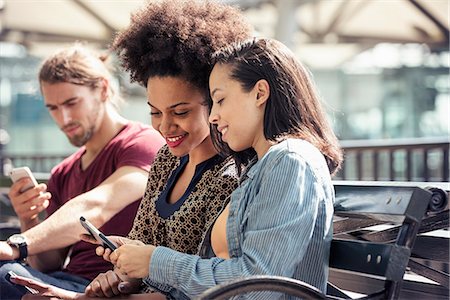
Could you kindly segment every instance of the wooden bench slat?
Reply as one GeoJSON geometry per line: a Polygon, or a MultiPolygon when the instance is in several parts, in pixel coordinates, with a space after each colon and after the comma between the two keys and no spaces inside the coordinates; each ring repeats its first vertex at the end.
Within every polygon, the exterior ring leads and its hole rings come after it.
{"type": "Polygon", "coordinates": [[[360,241],[338,240],[334,239],[331,246],[329,267],[334,268],[367,274],[382,276],[388,280],[401,280],[403,276],[410,254],[410,250],[406,247],[400,246],[393,244],[382,244],[360,241]]]}
{"type": "Polygon", "coordinates": [[[336,192],[335,209],[335,213],[339,216],[345,216],[358,215],[362,218],[364,217],[380,220],[399,222],[404,218],[408,218],[417,221],[421,221],[424,211],[428,206],[432,193],[423,189],[415,187],[393,187],[371,186],[347,186],[341,185],[335,187],[336,192]]]}

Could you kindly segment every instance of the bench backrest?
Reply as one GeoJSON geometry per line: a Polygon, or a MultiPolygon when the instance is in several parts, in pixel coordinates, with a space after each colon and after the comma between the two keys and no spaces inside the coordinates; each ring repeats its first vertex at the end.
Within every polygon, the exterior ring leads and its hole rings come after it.
{"type": "MultiPolygon", "coordinates": [[[[406,267],[411,267],[411,254],[416,250],[418,256],[424,252],[413,249],[418,232],[425,232],[448,227],[448,188],[420,188],[410,183],[345,182],[335,183],[336,196],[335,209],[334,232],[330,255],[330,270],[329,283],[326,295],[301,281],[289,278],[269,275],[258,275],[242,278],[216,286],[203,293],[199,299],[204,300],[219,300],[254,291],[276,291],[305,299],[340,299],[359,298],[360,294],[350,296],[343,291],[351,291],[365,295],[364,299],[398,299],[406,267]]],[[[448,282],[448,275],[433,274],[435,282],[448,282]]],[[[439,288],[448,299],[448,290],[439,288]]],[[[448,243],[444,243],[446,248],[448,258],[448,243]]],[[[431,270],[427,270],[427,277],[431,270]]],[[[442,256],[440,251],[437,256],[442,256]]]]}
{"type": "Polygon", "coordinates": [[[334,233],[330,254],[330,284],[327,293],[337,296],[343,296],[339,289],[354,291],[375,298],[391,299],[398,298],[403,278],[421,222],[428,209],[432,196],[431,192],[418,187],[380,186],[348,186],[343,184],[335,186],[336,193],[335,210],[334,233]],[[385,285],[372,287],[364,285],[364,281],[375,277],[382,277],[385,285]],[[388,228],[384,230],[368,230],[367,227],[376,225],[383,225],[388,228]],[[343,271],[346,275],[354,273],[353,279],[342,280],[343,271]],[[391,234],[385,234],[386,230],[396,233],[394,241],[391,234]]]}

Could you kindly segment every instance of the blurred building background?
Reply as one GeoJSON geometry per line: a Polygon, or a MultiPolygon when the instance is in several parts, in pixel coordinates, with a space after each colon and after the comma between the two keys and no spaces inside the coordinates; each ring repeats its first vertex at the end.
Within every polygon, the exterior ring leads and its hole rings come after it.
{"type": "MultiPolygon", "coordinates": [[[[222,0],[222,2],[239,6],[256,29],[255,35],[273,37],[287,44],[312,71],[335,130],[346,152],[346,162],[337,179],[427,181],[449,181],[450,85],[449,68],[450,64],[449,43],[449,0],[222,0]]],[[[42,58],[58,48],[77,41],[87,41],[92,48],[106,49],[116,31],[127,26],[132,12],[142,6],[146,0],[0,0],[0,171],[5,175],[12,166],[28,165],[36,172],[49,172],[51,167],[74,149],[55,125],[44,106],[37,82],[37,71],[42,58]]],[[[117,79],[128,102],[122,112],[126,117],[146,123],[150,122],[143,88],[129,82],[128,75],[118,68],[117,79]]]]}

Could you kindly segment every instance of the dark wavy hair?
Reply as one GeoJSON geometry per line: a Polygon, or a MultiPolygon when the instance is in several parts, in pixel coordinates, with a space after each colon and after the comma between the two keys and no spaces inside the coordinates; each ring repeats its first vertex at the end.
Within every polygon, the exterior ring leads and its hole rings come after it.
{"type": "MultiPolygon", "coordinates": [[[[323,110],[309,71],[297,60],[292,52],[284,45],[276,40],[266,39],[254,39],[235,43],[218,51],[213,55],[215,63],[231,65],[230,77],[240,83],[244,91],[248,92],[252,90],[257,82],[262,79],[266,80],[270,87],[270,95],[265,107],[264,118],[264,135],[266,139],[273,141],[279,141],[289,137],[300,138],[309,142],[319,149],[326,159],[330,173],[334,174],[341,164],[343,155],[341,149],[323,110]]],[[[239,161],[246,161],[253,154],[248,150],[241,152],[234,152],[222,141],[216,126],[212,126],[212,135],[215,146],[222,152],[232,154],[239,161]]]]}
{"type": "Polygon", "coordinates": [[[252,27],[245,21],[241,12],[231,6],[208,1],[182,0],[172,0],[168,1],[153,1],[132,15],[130,26],[115,37],[112,47],[118,54],[124,68],[131,73],[131,79],[146,87],[148,79],[155,76],[175,76],[183,78],[205,93],[205,101],[209,97],[208,88],[209,73],[212,69],[212,54],[219,49],[233,42],[242,41],[251,37],[252,27]]]}

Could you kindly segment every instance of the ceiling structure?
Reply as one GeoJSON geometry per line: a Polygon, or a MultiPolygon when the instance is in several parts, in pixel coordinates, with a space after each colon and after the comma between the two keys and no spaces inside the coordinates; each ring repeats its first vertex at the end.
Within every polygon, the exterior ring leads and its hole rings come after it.
{"type": "MultiPolygon", "coordinates": [[[[222,0],[222,2],[238,6],[245,12],[246,16],[255,27],[258,35],[272,37],[284,42],[303,60],[309,65],[319,67],[336,67],[363,50],[370,48],[379,43],[415,43],[426,44],[433,51],[448,50],[449,40],[449,0],[444,0],[222,0]]],[[[36,55],[46,55],[49,50],[55,48],[58,44],[71,43],[75,41],[86,41],[97,47],[106,47],[110,42],[115,32],[127,26],[130,20],[130,14],[144,4],[146,0],[0,0],[0,41],[18,43],[25,46],[29,53],[36,55]]]]}

